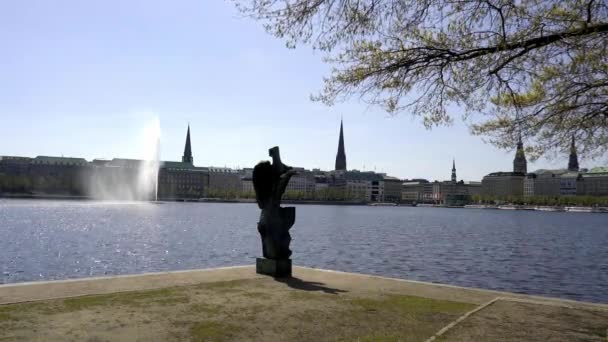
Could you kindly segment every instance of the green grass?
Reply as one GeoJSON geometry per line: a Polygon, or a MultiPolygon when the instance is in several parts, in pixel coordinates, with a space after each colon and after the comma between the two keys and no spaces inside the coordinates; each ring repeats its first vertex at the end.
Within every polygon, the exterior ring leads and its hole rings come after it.
{"type": "Polygon", "coordinates": [[[51,303],[41,302],[32,302],[28,303],[24,303],[12,304],[0,305],[0,323],[8,321],[13,321],[20,320],[23,316],[27,316],[33,314],[53,314],[58,312],[55,305],[51,303]]]}
{"type": "Polygon", "coordinates": [[[293,291],[288,293],[288,295],[290,299],[301,300],[308,300],[321,299],[326,298],[319,293],[304,291],[293,291]]]}
{"type": "Polygon", "coordinates": [[[589,332],[594,335],[598,337],[604,337],[608,342],[608,323],[606,326],[602,327],[592,327],[588,328],[589,332]]]}
{"type": "Polygon", "coordinates": [[[7,321],[15,319],[14,318],[11,314],[7,313],[0,312],[0,322],[7,321]]]}
{"type": "Polygon", "coordinates": [[[393,335],[377,334],[373,334],[371,335],[363,336],[357,339],[358,342],[397,342],[406,341],[408,340],[400,336],[393,335]]]}
{"type": "Polygon", "coordinates": [[[139,307],[152,304],[169,305],[180,303],[186,303],[190,300],[188,296],[178,289],[174,288],[167,288],[163,289],[118,293],[114,294],[86,296],[70,298],[63,300],[63,312],[77,311],[98,306],[116,305],[133,306],[139,307]]]}
{"type": "Polygon", "coordinates": [[[389,311],[397,313],[413,315],[423,315],[438,312],[451,314],[465,312],[473,309],[476,305],[465,303],[432,299],[420,297],[401,295],[389,295],[378,299],[361,298],[349,300],[352,304],[360,307],[367,311],[389,311]]]}
{"type": "Polygon", "coordinates": [[[416,341],[425,339],[448,322],[474,308],[474,304],[440,300],[404,295],[388,295],[377,298],[361,298],[345,299],[344,301],[351,308],[341,313],[341,320],[353,322],[362,322],[358,333],[345,335],[341,340],[346,341],[386,342],[391,341],[416,341]]]}
{"type": "Polygon", "coordinates": [[[163,324],[166,328],[167,334],[175,340],[212,341],[239,340],[256,335],[261,325],[267,327],[276,336],[280,335],[286,338],[301,338],[303,334],[327,334],[332,340],[355,341],[404,341],[413,336],[415,341],[425,338],[447,323],[476,305],[401,295],[390,295],[368,298],[355,297],[351,294],[337,295],[284,288],[264,288],[254,282],[239,280],[160,289],[85,296],[0,306],[0,331],[26,331],[28,327],[55,319],[67,319],[61,316],[51,318],[47,315],[70,313],[88,310],[98,315],[100,321],[91,323],[103,326],[113,326],[107,319],[115,316],[103,316],[104,311],[108,310],[128,321],[137,313],[146,323],[163,324]]]}
{"type": "Polygon", "coordinates": [[[215,315],[219,314],[222,310],[221,306],[202,303],[196,303],[198,304],[193,304],[188,307],[187,312],[188,314],[201,315],[199,314],[211,315],[215,315]]]}
{"type": "Polygon", "coordinates": [[[239,295],[241,295],[246,297],[264,300],[267,300],[272,298],[272,295],[267,293],[254,291],[249,291],[251,292],[244,292],[239,295]]]}
{"type": "Polygon", "coordinates": [[[189,332],[191,341],[224,341],[231,337],[233,333],[238,331],[240,329],[237,327],[232,325],[211,321],[200,321],[202,322],[197,322],[191,325],[189,332]]]}
{"type": "Polygon", "coordinates": [[[179,303],[185,303],[189,302],[189,297],[177,288],[165,288],[165,289],[141,291],[117,293],[113,294],[75,297],[62,300],[53,300],[41,302],[25,303],[21,303],[9,305],[0,305],[0,322],[4,322],[14,320],[20,320],[30,315],[35,314],[50,315],[73,312],[97,307],[121,305],[138,307],[155,304],[156,305],[173,305],[179,303]]]}
{"type": "Polygon", "coordinates": [[[245,291],[248,289],[237,289],[245,284],[248,280],[233,280],[231,281],[224,281],[208,283],[202,283],[195,286],[195,288],[200,289],[214,290],[233,291],[245,291]]]}

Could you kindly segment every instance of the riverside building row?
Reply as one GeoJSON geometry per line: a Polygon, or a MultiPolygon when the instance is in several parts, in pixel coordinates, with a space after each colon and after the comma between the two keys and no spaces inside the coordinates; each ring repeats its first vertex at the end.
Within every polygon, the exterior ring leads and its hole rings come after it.
{"type": "MultiPolygon", "coordinates": [[[[311,170],[296,167],[297,174],[291,178],[285,193],[285,199],[333,201],[372,202],[387,202],[413,204],[425,203],[449,206],[461,206],[481,197],[506,200],[516,197],[577,195],[608,196],[608,168],[579,169],[574,139],[572,143],[568,169],[543,170],[527,173],[527,164],[521,138],[518,142],[512,172],[496,172],[485,176],[481,182],[465,182],[457,179],[454,160],[450,180],[431,182],[425,179],[403,180],[380,173],[347,169],[343,122],[341,121],[335,167],[333,171],[311,170]]],[[[165,161],[158,164],[157,186],[147,186],[156,189],[156,193],[141,193],[142,171],[148,166],[146,161],[116,158],[111,160],[96,159],[90,162],[82,158],[74,158],[39,156],[34,158],[5,156],[0,156],[0,193],[16,193],[36,195],[59,195],[93,197],[108,197],[114,199],[131,199],[126,194],[138,193],[141,199],[164,199],[237,198],[254,198],[252,168],[236,169],[221,167],[195,167],[191,146],[190,127],[188,127],[182,161],[165,161]]],[[[148,182],[155,182],[153,177],[143,178],[148,182]]]]}
{"type": "Polygon", "coordinates": [[[563,169],[542,169],[527,173],[527,163],[521,137],[518,142],[512,172],[496,172],[486,175],[482,180],[482,196],[495,199],[510,200],[516,198],[545,197],[578,196],[608,196],[608,167],[598,167],[590,169],[579,168],[578,159],[574,136],[571,142],[568,167],[563,169]]]}
{"type": "Polygon", "coordinates": [[[437,181],[431,182],[425,179],[417,179],[405,180],[402,185],[401,202],[416,204],[422,203],[449,206],[461,206],[471,203],[473,198],[481,194],[481,182],[465,182],[462,180],[458,181],[456,171],[455,161],[453,161],[451,179],[447,181],[437,181]]]}
{"type": "MultiPolygon", "coordinates": [[[[14,193],[34,195],[52,195],[94,197],[118,199],[182,199],[254,197],[252,178],[252,167],[238,170],[223,167],[195,167],[191,143],[190,127],[188,127],[183,155],[180,161],[166,161],[158,163],[158,173],[155,177],[142,177],[142,173],[151,168],[156,169],[149,161],[115,158],[111,160],[97,159],[89,162],[83,158],[40,156],[34,158],[9,156],[0,156],[0,193],[14,193]],[[154,189],[154,193],[142,193],[139,188],[154,189]],[[138,198],[131,198],[126,194],[138,194],[138,198]],[[141,184],[142,180],[149,184],[141,184]]],[[[368,201],[380,202],[387,201],[399,202],[401,198],[401,180],[383,174],[353,170],[346,170],[346,156],[344,142],[343,124],[341,121],[338,152],[336,158],[336,169],[332,171],[310,170],[295,167],[297,174],[291,178],[284,197],[294,199],[368,201]]]]}

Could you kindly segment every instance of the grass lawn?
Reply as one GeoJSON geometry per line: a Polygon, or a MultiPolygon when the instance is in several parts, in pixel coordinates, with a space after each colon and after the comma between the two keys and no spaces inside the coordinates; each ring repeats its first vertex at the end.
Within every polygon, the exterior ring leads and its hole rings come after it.
{"type": "Polygon", "coordinates": [[[320,283],[306,282],[297,279],[281,282],[269,278],[220,282],[161,289],[79,297],[6,305],[0,305],[0,341],[70,340],[79,341],[228,341],[257,340],[262,341],[293,340],[326,341],[423,341],[447,324],[476,306],[472,304],[423,298],[392,293],[359,292],[355,293],[327,287],[320,283]]]}
{"type": "Polygon", "coordinates": [[[472,289],[445,287],[429,284],[377,278],[362,275],[327,272],[298,268],[296,278],[280,281],[267,277],[255,276],[251,267],[220,270],[181,272],[147,276],[119,277],[103,280],[64,282],[0,288],[0,299],[19,298],[50,298],[89,291],[142,288],[147,285],[147,290],[42,300],[0,305],[0,341],[214,341],[424,341],[455,320],[483,303],[489,303],[448,330],[436,341],[608,341],[608,306],[570,302],[486,292],[472,289]],[[172,281],[189,281],[178,286],[150,289],[172,281]],[[228,281],[221,276],[239,277],[228,281]]]}

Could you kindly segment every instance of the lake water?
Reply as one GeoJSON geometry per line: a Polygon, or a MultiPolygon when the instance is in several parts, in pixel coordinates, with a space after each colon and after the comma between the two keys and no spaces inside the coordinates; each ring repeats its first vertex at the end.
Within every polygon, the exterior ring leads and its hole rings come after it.
{"type": "MultiPolygon", "coordinates": [[[[525,211],[405,207],[328,206],[301,205],[297,207],[296,222],[291,231],[294,264],[306,266],[386,276],[580,300],[608,303],[608,214],[553,213],[525,211]]],[[[252,264],[261,253],[261,244],[256,227],[259,211],[255,204],[185,203],[141,204],[66,201],[27,200],[0,200],[0,283],[73,278],[252,264]]]]}

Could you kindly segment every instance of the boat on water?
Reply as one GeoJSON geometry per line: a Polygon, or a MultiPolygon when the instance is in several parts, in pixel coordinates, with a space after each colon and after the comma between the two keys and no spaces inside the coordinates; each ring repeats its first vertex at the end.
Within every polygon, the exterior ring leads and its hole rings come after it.
{"type": "Polygon", "coordinates": [[[608,208],[606,207],[597,207],[592,209],[592,213],[608,213],[608,208]]]}
{"type": "Polygon", "coordinates": [[[502,205],[497,207],[499,208],[497,209],[506,210],[518,210],[519,208],[515,206],[509,205],[502,205]]]}
{"type": "Polygon", "coordinates": [[[488,207],[485,205],[473,204],[471,205],[465,205],[464,208],[473,209],[484,209],[488,207]]]}
{"type": "Polygon", "coordinates": [[[553,212],[565,212],[566,210],[565,208],[561,207],[551,207],[544,206],[540,207],[536,207],[534,210],[538,211],[553,212]]]}
{"type": "Polygon", "coordinates": [[[384,202],[381,202],[377,203],[371,203],[368,205],[373,206],[397,206],[397,204],[396,203],[384,202]]]}
{"type": "Polygon", "coordinates": [[[499,209],[499,206],[495,205],[474,204],[473,204],[469,205],[465,205],[464,208],[471,209],[499,209]]]}
{"type": "Polygon", "coordinates": [[[593,212],[593,209],[595,208],[589,207],[566,207],[566,211],[571,212],[582,212],[589,213],[593,212]]]}

